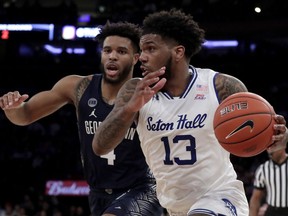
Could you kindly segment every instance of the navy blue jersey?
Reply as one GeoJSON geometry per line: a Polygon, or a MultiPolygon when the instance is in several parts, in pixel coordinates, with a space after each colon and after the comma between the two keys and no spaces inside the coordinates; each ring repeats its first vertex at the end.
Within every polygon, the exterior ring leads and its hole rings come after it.
{"type": "Polygon", "coordinates": [[[97,128],[111,111],[113,106],[106,103],[102,100],[101,85],[102,75],[98,74],[95,74],[83,94],[79,102],[78,109],[78,124],[81,147],[81,158],[85,177],[91,189],[103,189],[107,188],[114,189],[119,189],[128,188],[139,183],[151,180],[151,173],[150,173],[140,146],[140,144],[135,124],[132,124],[124,140],[112,151],[108,155],[99,156],[95,155],[92,148],[92,139],[97,128]]]}

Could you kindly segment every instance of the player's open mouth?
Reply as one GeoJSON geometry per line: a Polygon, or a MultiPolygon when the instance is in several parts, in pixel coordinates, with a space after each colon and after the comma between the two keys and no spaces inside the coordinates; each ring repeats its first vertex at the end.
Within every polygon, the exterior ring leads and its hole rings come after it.
{"type": "Polygon", "coordinates": [[[108,66],[107,64],[106,70],[106,74],[110,76],[115,76],[119,71],[117,65],[113,64],[109,64],[108,66]]]}
{"type": "Polygon", "coordinates": [[[118,70],[106,70],[106,74],[110,76],[116,76],[114,75],[118,74],[118,70]]]}

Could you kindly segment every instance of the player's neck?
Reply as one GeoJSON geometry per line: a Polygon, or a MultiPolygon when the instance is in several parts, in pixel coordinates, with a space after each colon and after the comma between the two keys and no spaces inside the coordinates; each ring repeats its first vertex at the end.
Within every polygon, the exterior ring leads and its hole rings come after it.
{"type": "MultiPolygon", "coordinates": [[[[191,80],[191,75],[192,74],[188,73],[184,76],[186,78],[180,80],[173,77],[172,79],[168,80],[164,90],[166,90],[171,96],[176,97],[181,96],[185,90],[187,86],[191,80]]],[[[178,77],[180,76],[175,75],[178,77]]]]}
{"type": "Polygon", "coordinates": [[[121,85],[113,84],[105,82],[103,82],[101,87],[102,97],[104,102],[110,105],[114,105],[115,100],[119,90],[121,88],[122,84],[121,85]]]}

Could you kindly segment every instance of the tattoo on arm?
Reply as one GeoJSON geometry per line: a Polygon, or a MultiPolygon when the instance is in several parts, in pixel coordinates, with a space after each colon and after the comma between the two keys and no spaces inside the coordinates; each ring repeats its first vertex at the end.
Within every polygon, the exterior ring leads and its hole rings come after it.
{"type": "Polygon", "coordinates": [[[128,82],[120,89],[118,93],[117,98],[115,105],[115,107],[122,107],[124,106],[129,102],[133,95],[135,91],[136,86],[139,80],[140,79],[133,79],[128,82]]]}
{"type": "Polygon", "coordinates": [[[102,122],[100,126],[97,130],[94,138],[100,148],[110,150],[116,147],[124,138],[129,128],[132,124],[135,117],[136,113],[123,111],[123,109],[127,104],[131,98],[134,92],[137,82],[131,80],[123,86],[118,93],[113,110],[109,113],[104,122],[102,122]]]}
{"type": "Polygon", "coordinates": [[[89,84],[91,80],[91,79],[88,78],[88,77],[84,77],[86,78],[82,79],[76,87],[75,90],[75,99],[76,97],[75,104],[76,108],[78,108],[79,102],[84,92],[89,84]]]}
{"type": "Polygon", "coordinates": [[[238,79],[232,76],[224,74],[218,74],[215,79],[215,81],[216,91],[217,91],[220,102],[221,102],[226,98],[231,95],[238,92],[246,92],[248,91],[245,85],[238,79]]]}

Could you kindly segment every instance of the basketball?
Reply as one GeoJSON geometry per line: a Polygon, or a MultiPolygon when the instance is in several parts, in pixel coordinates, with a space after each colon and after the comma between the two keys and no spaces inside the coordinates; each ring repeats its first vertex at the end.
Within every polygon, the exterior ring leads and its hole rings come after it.
{"type": "Polygon", "coordinates": [[[259,95],[249,92],[240,92],[229,96],[219,105],[214,115],[213,124],[215,135],[222,147],[232,154],[241,157],[251,157],[259,154],[266,150],[272,143],[272,136],[274,132],[273,126],[275,122],[274,118],[275,112],[273,108],[269,103],[269,102],[259,95]]]}

